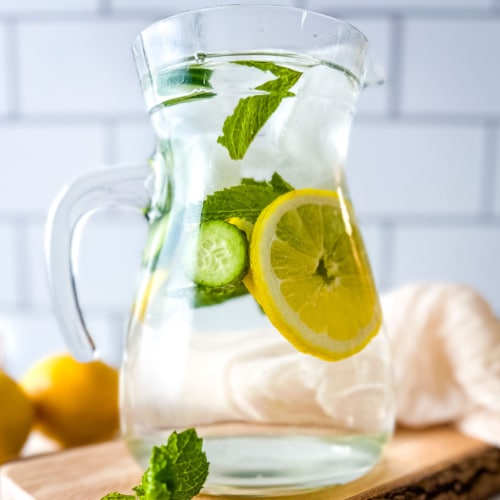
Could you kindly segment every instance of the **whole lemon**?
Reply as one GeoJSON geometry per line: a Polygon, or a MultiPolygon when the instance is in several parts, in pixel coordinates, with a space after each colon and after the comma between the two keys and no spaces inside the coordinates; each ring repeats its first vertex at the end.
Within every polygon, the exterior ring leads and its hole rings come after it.
{"type": "Polygon", "coordinates": [[[16,457],[22,448],[30,432],[33,424],[33,410],[30,401],[19,385],[11,378],[0,370],[0,464],[12,459],[16,457]]]}
{"type": "Polygon", "coordinates": [[[100,361],[85,363],[78,362],[68,355],[60,354],[41,360],[30,369],[21,380],[21,384],[31,401],[35,411],[35,423],[38,430],[64,447],[77,446],[113,438],[117,433],[119,426],[118,393],[118,374],[116,370],[100,361]]]}

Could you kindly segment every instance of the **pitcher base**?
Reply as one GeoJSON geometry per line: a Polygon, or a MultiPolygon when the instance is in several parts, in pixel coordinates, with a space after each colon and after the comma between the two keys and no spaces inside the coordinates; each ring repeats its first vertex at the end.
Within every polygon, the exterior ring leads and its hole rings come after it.
{"type": "MultiPolygon", "coordinates": [[[[350,482],[364,475],[372,469],[379,460],[387,436],[368,436],[364,435],[324,437],[295,435],[277,436],[252,436],[227,436],[205,437],[203,447],[210,463],[209,475],[202,492],[211,495],[224,495],[262,497],[268,497],[303,493],[350,482]]],[[[133,453],[142,465],[146,466],[151,448],[146,442],[129,443],[133,453]]]]}

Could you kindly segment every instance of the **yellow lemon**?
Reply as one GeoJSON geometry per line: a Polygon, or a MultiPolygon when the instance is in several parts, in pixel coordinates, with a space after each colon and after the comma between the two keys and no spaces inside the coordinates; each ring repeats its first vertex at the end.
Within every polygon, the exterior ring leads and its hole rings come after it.
{"type": "Polygon", "coordinates": [[[269,319],[280,332],[286,338],[300,351],[330,361],[343,359],[361,350],[379,330],[381,322],[381,313],[376,290],[361,236],[349,204],[335,192],[309,188],[291,191],[279,197],[264,209],[254,225],[250,247],[250,260],[256,297],[269,319]]]}
{"type": "Polygon", "coordinates": [[[12,459],[18,455],[22,448],[31,430],[33,423],[33,410],[29,399],[19,385],[11,378],[6,374],[0,371],[0,464],[12,459]]]}
{"type": "Polygon", "coordinates": [[[118,395],[118,374],[115,369],[99,361],[81,364],[68,355],[62,354],[42,360],[33,366],[21,380],[21,385],[32,402],[35,412],[36,427],[44,434],[58,442],[64,447],[81,445],[113,438],[117,433],[119,426],[118,395]]]}

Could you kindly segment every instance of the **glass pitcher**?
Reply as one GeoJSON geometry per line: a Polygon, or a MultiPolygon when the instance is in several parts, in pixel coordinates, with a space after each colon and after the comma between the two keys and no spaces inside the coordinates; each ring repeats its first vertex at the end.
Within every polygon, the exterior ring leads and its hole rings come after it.
{"type": "Polygon", "coordinates": [[[76,226],[92,210],[127,204],[142,210],[149,225],[123,357],[120,396],[122,433],[133,454],[145,466],[153,444],[162,444],[170,431],[194,427],[203,438],[211,470],[203,491],[210,494],[269,496],[308,491],[357,479],[375,466],[393,429],[395,411],[388,344],[384,333],[378,296],[345,179],[344,166],[349,133],[358,95],[365,82],[367,41],[361,32],[346,22],[297,8],[241,5],[191,11],[156,22],[141,33],[133,48],[147,107],[157,138],[157,148],[147,165],[113,167],[85,174],[65,189],[53,206],[48,225],[48,264],[54,310],[74,356],[82,360],[94,359],[98,352],[85,325],[76,295],[71,252],[76,226]]]}

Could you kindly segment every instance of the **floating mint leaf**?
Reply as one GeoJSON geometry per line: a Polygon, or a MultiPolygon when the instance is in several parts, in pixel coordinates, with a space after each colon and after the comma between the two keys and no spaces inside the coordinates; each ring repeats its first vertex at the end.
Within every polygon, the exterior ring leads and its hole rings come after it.
{"type": "Polygon", "coordinates": [[[218,142],[222,145],[227,148],[230,156],[233,160],[238,160],[244,157],[250,145],[259,131],[278,107],[281,102],[282,97],[278,95],[261,95],[244,98],[240,100],[232,115],[225,120],[223,127],[223,135],[218,138],[218,142]]]}
{"type": "Polygon", "coordinates": [[[252,67],[254,67],[263,71],[268,71],[278,77],[278,78],[269,81],[257,87],[256,90],[262,90],[270,93],[275,92],[281,94],[285,97],[294,96],[294,94],[288,91],[296,84],[302,73],[296,71],[284,66],[276,65],[275,63],[263,61],[237,61],[236,64],[252,67]]]}
{"type": "Polygon", "coordinates": [[[218,142],[228,150],[230,156],[233,160],[242,159],[259,131],[278,107],[284,98],[294,96],[290,89],[296,84],[302,73],[271,62],[257,61],[238,61],[234,63],[256,68],[263,71],[268,71],[277,77],[259,86],[254,89],[267,93],[262,95],[255,95],[240,99],[232,115],[227,118],[223,125],[222,135],[218,137],[218,142]]]}

